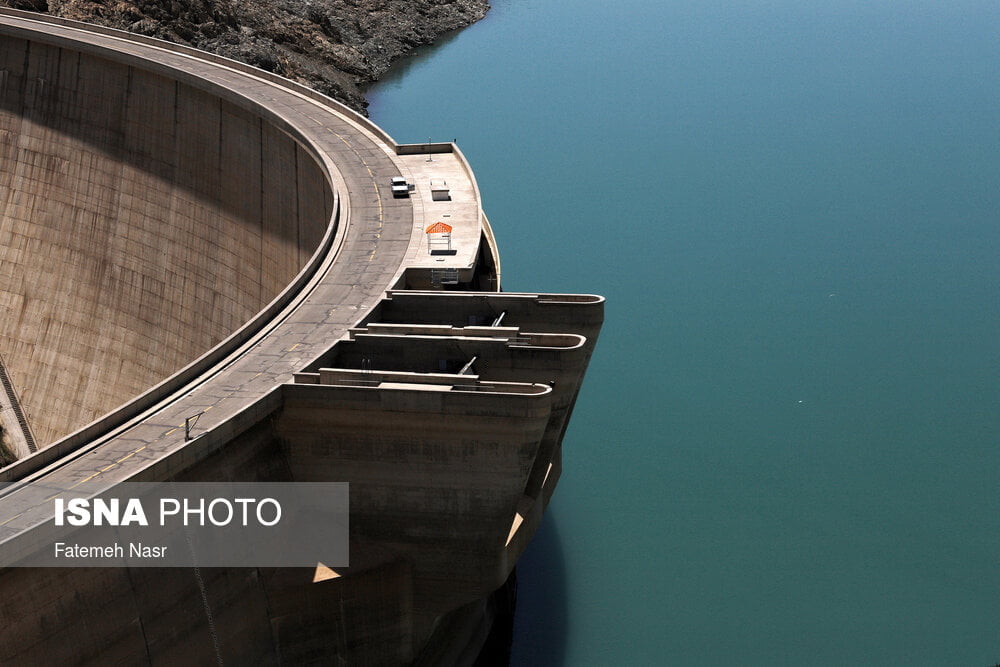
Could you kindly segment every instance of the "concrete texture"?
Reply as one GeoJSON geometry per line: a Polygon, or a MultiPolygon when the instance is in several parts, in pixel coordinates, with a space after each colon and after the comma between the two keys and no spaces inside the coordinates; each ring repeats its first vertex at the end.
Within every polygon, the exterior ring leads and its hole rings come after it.
{"type": "Polygon", "coordinates": [[[186,365],[245,323],[287,285],[317,248],[331,216],[333,199],[317,163],[293,139],[259,116],[227,101],[162,76],[86,54],[9,37],[0,42],[0,308],[0,343],[23,406],[42,447],[86,424],[186,365]]]}
{"type": "Polygon", "coordinates": [[[0,11],[0,141],[6,161],[0,173],[0,309],[0,347],[29,420],[49,445],[0,471],[0,481],[15,482],[0,494],[0,554],[19,558],[50,547],[43,523],[51,514],[50,495],[27,480],[96,492],[122,481],[350,481],[351,566],[320,582],[311,570],[0,570],[1,662],[261,663],[403,664],[444,654],[474,654],[482,623],[456,621],[505,581],[536,527],[561,472],[561,441],[603,318],[603,298],[585,295],[499,294],[499,260],[469,164],[454,145],[399,146],[373,124],[312,91],[216,56],[102,29],[0,11]],[[425,228],[449,212],[459,251],[442,259],[427,252],[425,228]],[[388,180],[404,174],[418,185],[412,198],[392,199],[388,180]],[[421,183],[446,174],[451,200],[435,201],[421,183]],[[184,440],[185,419],[200,414],[191,440],[184,440]],[[461,638],[440,629],[467,627],[461,638]]]}

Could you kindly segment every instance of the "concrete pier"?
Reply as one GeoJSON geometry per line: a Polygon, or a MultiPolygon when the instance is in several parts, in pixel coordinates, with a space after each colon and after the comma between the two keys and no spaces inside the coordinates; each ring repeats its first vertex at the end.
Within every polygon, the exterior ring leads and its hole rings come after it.
{"type": "MultiPolygon", "coordinates": [[[[38,451],[19,447],[20,460],[0,470],[0,481],[14,483],[0,492],[0,551],[27,556],[45,545],[39,524],[50,517],[50,504],[24,482],[111,487],[122,481],[350,481],[351,567],[321,580],[310,570],[7,569],[0,571],[0,662],[287,663],[406,664],[440,652],[439,620],[488,595],[504,582],[537,525],[560,474],[562,437],[603,319],[603,298],[594,296],[501,293],[499,257],[470,166],[454,144],[398,145],[374,124],[309,89],[233,61],[153,39],[17,11],[0,11],[0,346],[12,389],[38,451]],[[450,253],[435,253],[426,229],[439,221],[451,228],[450,253]],[[414,186],[407,197],[392,197],[390,179],[401,176],[414,186]],[[200,414],[186,440],[185,421],[200,414]]],[[[5,408],[3,427],[23,429],[5,408]]]]}

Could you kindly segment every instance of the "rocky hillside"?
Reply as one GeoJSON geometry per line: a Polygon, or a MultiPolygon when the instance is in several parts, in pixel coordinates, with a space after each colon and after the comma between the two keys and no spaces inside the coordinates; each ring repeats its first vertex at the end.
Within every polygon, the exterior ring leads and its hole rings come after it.
{"type": "Polygon", "coordinates": [[[363,111],[366,105],[358,86],[376,80],[394,60],[415,47],[431,43],[439,34],[469,25],[483,17],[489,7],[488,0],[0,0],[1,5],[95,23],[185,44],[242,61],[303,83],[363,111]]]}

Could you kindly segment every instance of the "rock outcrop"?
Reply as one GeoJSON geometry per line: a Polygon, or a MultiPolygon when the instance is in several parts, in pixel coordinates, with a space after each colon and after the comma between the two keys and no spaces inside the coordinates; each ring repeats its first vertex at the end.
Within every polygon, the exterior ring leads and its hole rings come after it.
{"type": "Polygon", "coordinates": [[[362,112],[367,104],[358,87],[378,79],[395,59],[419,46],[432,43],[439,35],[468,25],[482,18],[489,7],[488,0],[0,0],[0,5],[94,23],[180,43],[239,60],[305,84],[362,112]]]}

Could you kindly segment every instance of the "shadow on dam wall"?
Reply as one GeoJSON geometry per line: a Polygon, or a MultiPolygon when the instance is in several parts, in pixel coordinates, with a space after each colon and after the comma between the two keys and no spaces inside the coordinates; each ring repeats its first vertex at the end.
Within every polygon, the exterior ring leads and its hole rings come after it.
{"type": "Polygon", "coordinates": [[[212,92],[210,84],[195,85],[88,53],[6,36],[0,43],[0,349],[40,447],[46,445],[120,405],[197,358],[241,326],[283,290],[315,252],[330,221],[335,201],[326,174],[309,152],[250,103],[243,106],[212,92]]]}

